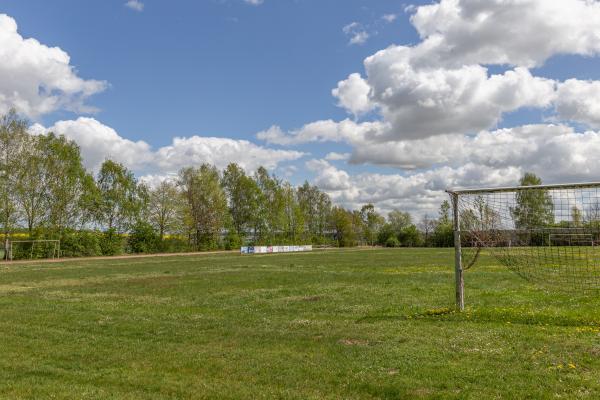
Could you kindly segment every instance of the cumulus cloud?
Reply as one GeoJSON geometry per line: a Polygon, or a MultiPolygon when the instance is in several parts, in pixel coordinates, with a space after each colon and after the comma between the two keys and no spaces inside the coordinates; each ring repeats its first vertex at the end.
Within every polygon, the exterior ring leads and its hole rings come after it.
{"type": "Polygon", "coordinates": [[[596,156],[600,151],[600,133],[595,131],[578,132],[569,126],[548,124],[536,124],[490,131],[483,131],[475,135],[451,135],[427,139],[382,144],[365,142],[361,145],[357,144],[350,160],[355,163],[368,163],[391,166],[407,169],[413,168],[418,169],[434,168],[439,165],[445,165],[454,168],[470,163],[493,169],[519,168],[525,171],[532,171],[542,175],[545,179],[553,182],[587,180],[594,176],[594,172],[600,168],[600,159],[596,156]]]}
{"type": "Polygon", "coordinates": [[[339,122],[328,120],[323,120],[310,123],[304,126],[300,129],[289,132],[285,132],[278,126],[274,126],[257,134],[257,138],[271,144],[290,145],[311,142],[325,142],[329,141],[336,142],[346,141],[350,142],[365,137],[369,132],[373,135],[380,131],[383,131],[385,125],[379,122],[364,122],[360,124],[348,119],[339,122]]]}
{"type": "Polygon", "coordinates": [[[495,126],[500,120],[503,114],[524,107],[547,107],[551,105],[555,95],[555,82],[549,79],[534,77],[527,69],[519,67],[501,74],[489,75],[485,67],[478,65],[468,65],[455,69],[433,68],[415,68],[406,58],[406,52],[399,48],[381,52],[367,59],[365,63],[368,75],[371,99],[380,110],[384,120],[391,124],[390,129],[379,136],[377,140],[395,140],[456,133],[470,133],[495,126]]]}
{"type": "Polygon", "coordinates": [[[33,118],[61,109],[65,109],[78,112],[91,112],[95,109],[85,105],[85,101],[92,95],[102,91],[106,88],[107,82],[95,80],[86,80],[79,77],[67,53],[58,47],[49,47],[32,38],[25,39],[18,32],[16,20],[4,14],[0,14],[0,114],[5,113],[11,108],[15,108],[24,115],[33,118]]]}
{"type": "Polygon", "coordinates": [[[263,4],[264,0],[244,0],[245,3],[255,6],[259,6],[259,5],[263,4]]]}
{"type": "Polygon", "coordinates": [[[306,162],[306,166],[309,170],[317,173],[314,184],[324,190],[331,191],[347,190],[351,188],[350,175],[346,172],[338,169],[325,160],[320,160],[314,159],[306,162]]]}
{"type": "Polygon", "coordinates": [[[344,153],[330,152],[325,156],[325,160],[332,161],[348,160],[351,156],[351,154],[349,153],[344,153]]]}
{"type": "Polygon", "coordinates": [[[133,170],[139,170],[152,161],[152,153],[151,146],[143,141],[133,141],[123,138],[112,128],[101,123],[93,118],[80,117],[76,120],[59,121],[49,128],[45,128],[38,123],[31,128],[32,133],[42,134],[53,132],[58,135],[63,135],[69,139],[73,140],[79,145],[86,168],[93,170],[98,170],[103,161],[108,158],[126,165],[133,170]]]}
{"type": "Polygon", "coordinates": [[[315,183],[323,190],[329,194],[334,202],[348,208],[356,209],[367,203],[377,204],[379,211],[386,212],[396,209],[408,211],[419,217],[427,213],[434,213],[442,201],[448,199],[443,190],[449,188],[461,186],[498,186],[514,184],[522,174],[522,169],[512,167],[501,170],[481,166],[471,163],[455,168],[445,166],[427,171],[405,176],[400,174],[363,173],[356,175],[350,175],[345,171],[337,168],[323,160],[312,160],[306,163],[316,172],[315,183]]]}
{"type": "Polygon", "coordinates": [[[144,10],[144,3],[138,0],[128,0],[125,4],[125,6],[135,11],[140,12],[144,10]]]}
{"type": "Polygon", "coordinates": [[[283,162],[296,160],[304,156],[302,152],[286,150],[270,149],[245,140],[237,140],[225,138],[193,136],[189,137],[176,137],[170,145],[154,149],[145,141],[132,141],[122,137],[113,129],[92,118],[81,117],[76,120],[60,121],[48,128],[35,124],[30,129],[33,134],[43,134],[50,132],[72,139],[80,146],[83,159],[87,169],[97,171],[104,160],[109,158],[122,163],[140,175],[157,177],[174,174],[183,167],[199,165],[203,163],[210,163],[222,169],[231,162],[236,162],[248,171],[253,171],[262,165],[268,169],[273,169],[283,162]]]}
{"type": "Polygon", "coordinates": [[[332,95],[338,99],[338,105],[356,116],[363,114],[372,110],[374,106],[369,97],[371,88],[367,82],[357,73],[353,73],[345,80],[338,82],[338,87],[332,90],[332,95]]]}
{"type": "Polygon", "coordinates": [[[372,160],[379,158],[385,164],[405,165],[413,163],[428,168],[405,174],[366,173],[351,175],[323,160],[311,160],[306,165],[316,174],[315,183],[329,193],[333,200],[348,207],[356,208],[365,203],[374,203],[383,211],[399,208],[420,215],[433,212],[446,197],[443,189],[471,187],[489,187],[515,185],[524,172],[530,171],[544,177],[546,183],[587,181],[594,178],[600,168],[600,132],[593,131],[579,132],[566,125],[538,124],[481,132],[474,136],[459,136],[405,142],[391,149],[382,146],[379,151],[391,151],[381,154],[376,152],[371,154],[372,160]]]}
{"type": "Polygon", "coordinates": [[[448,66],[459,67],[466,64],[502,64],[531,67],[542,65],[544,61],[556,54],[575,54],[588,56],[597,55],[600,51],[600,2],[593,0],[562,0],[558,1],[538,0],[442,0],[438,3],[416,7],[411,20],[423,41],[414,49],[421,62],[430,64],[434,62],[448,66]]]}
{"type": "MultiPolygon", "coordinates": [[[[339,105],[357,118],[374,109],[380,116],[379,125],[369,124],[366,139],[361,142],[385,142],[390,144],[436,136],[471,135],[496,127],[505,114],[524,108],[556,109],[556,120],[576,121],[594,128],[598,127],[599,83],[570,80],[562,83],[548,78],[534,76],[527,67],[539,65],[554,54],[597,55],[600,45],[600,25],[593,22],[600,20],[600,2],[579,0],[552,2],[541,0],[443,0],[435,4],[411,8],[411,20],[423,40],[414,46],[391,46],[365,59],[365,77],[355,72],[339,83],[332,93],[339,105]],[[502,73],[489,74],[487,64],[513,65],[502,73]]],[[[318,121],[286,134],[276,127],[259,134],[259,138],[275,143],[288,145],[311,141],[356,141],[356,134],[336,129],[334,121],[318,121]]],[[[362,27],[357,22],[344,27],[347,33],[362,27]]],[[[358,124],[352,130],[363,131],[363,124],[358,124]]],[[[422,164],[416,161],[407,166],[422,164]]],[[[346,120],[338,125],[349,125],[346,120]]]]}
{"type": "Polygon", "coordinates": [[[595,129],[600,129],[600,81],[585,81],[574,79],[570,79],[559,85],[556,105],[557,117],[560,119],[573,121],[585,124],[595,129]]]}

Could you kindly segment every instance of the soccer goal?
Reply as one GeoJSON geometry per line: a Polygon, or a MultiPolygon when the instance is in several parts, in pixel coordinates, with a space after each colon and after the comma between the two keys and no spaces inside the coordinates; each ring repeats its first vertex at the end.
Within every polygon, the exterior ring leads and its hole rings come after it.
{"type": "Polygon", "coordinates": [[[452,200],[455,254],[456,300],[458,309],[464,309],[464,271],[475,265],[484,249],[501,263],[522,277],[539,285],[565,291],[587,291],[600,289],[600,210],[600,183],[546,185],[460,190],[446,190],[452,200]]]}
{"type": "Polygon", "coordinates": [[[8,246],[8,260],[21,259],[52,258],[51,259],[60,257],[60,240],[16,240],[14,241],[9,241],[8,246]]]}

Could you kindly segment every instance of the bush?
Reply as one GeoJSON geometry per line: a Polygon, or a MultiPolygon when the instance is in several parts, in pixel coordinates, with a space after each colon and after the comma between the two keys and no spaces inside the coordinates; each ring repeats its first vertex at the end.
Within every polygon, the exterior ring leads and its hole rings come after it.
{"type": "Polygon", "coordinates": [[[242,245],[242,240],[238,234],[234,231],[230,230],[225,238],[225,243],[224,243],[226,251],[227,250],[232,250],[239,249],[242,245]]]}
{"type": "Polygon", "coordinates": [[[99,244],[101,249],[102,255],[106,256],[121,255],[124,251],[124,241],[122,236],[118,234],[114,228],[112,228],[101,234],[99,244]]]}
{"type": "Polygon", "coordinates": [[[418,230],[415,225],[409,225],[402,230],[399,236],[399,240],[401,241],[402,246],[409,247],[414,247],[422,245],[423,243],[422,235],[418,230]]]}
{"type": "Polygon", "coordinates": [[[159,251],[160,245],[160,239],[154,229],[150,224],[143,222],[139,222],[134,227],[128,238],[128,242],[129,248],[132,253],[154,253],[159,251]]]}
{"type": "Polygon", "coordinates": [[[398,239],[394,236],[390,236],[385,242],[385,247],[399,247],[400,245],[400,243],[398,239]]]}
{"type": "Polygon", "coordinates": [[[61,239],[61,255],[65,257],[87,257],[98,256],[102,254],[102,251],[100,245],[100,236],[98,232],[84,231],[76,231],[72,232],[68,232],[63,235],[61,239]]]}
{"type": "Polygon", "coordinates": [[[193,249],[190,247],[188,239],[184,237],[172,236],[165,236],[159,244],[159,251],[166,253],[175,253],[188,252],[193,249]]]}

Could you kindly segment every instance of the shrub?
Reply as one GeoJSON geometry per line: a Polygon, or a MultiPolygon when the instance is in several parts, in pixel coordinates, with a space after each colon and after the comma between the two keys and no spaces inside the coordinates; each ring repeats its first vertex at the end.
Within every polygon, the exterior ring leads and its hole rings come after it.
{"type": "Polygon", "coordinates": [[[187,252],[192,250],[189,244],[188,239],[184,237],[172,236],[166,236],[159,244],[159,252],[170,253],[187,252]]]}
{"type": "Polygon", "coordinates": [[[400,243],[398,239],[394,236],[390,236],[385,242],[385,247],[399,247],[400,245],[400,243]]]}
{"type": "Polygon", "coordinates": [[[112,228],[101,234],[99,244],[101,249],[102,255],[109,256],[122,254],[124,251],[124,241],[122,236],[118,234],[114,228],[112,228]]]}
{"type": "Polygon", "coordinates": [[[128,238],[128,242],[129,248],[132,253],[153,253],[159,251],[160,243],[160,239],[154,229],[150,224],[143,222],[137,222],[128,238]]]}
{"type": "Polygon", "coordinates": [[[226,250],[231,250],[238,249],[240,248],[242,244],[242,240],[238,234],[234,231],[230,230],[225,238],[224,244],[226,250]]]}
{"type": "Polygon", "coordinates": [[[423,241],[421,234],[415,225],[409,225],[402,230],[399,236],[399,240],[401,241],[402,246],[409,247],[414,247],[422,245],[423,241]]]}
{"type": "Polygon", "coordinates": [[[102,251],[100,245],[100,236],[98,232],[86,231],[76,231],[72,232],[68,232],[63,235],[61,239],[61,255],[67,257],[85,257],[98,256],[102,254],[102,251]]]}

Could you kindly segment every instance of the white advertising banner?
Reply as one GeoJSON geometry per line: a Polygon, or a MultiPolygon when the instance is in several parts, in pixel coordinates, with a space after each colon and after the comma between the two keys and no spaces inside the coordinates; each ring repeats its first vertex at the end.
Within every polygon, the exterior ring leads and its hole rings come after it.
{"type": "Polygon", "coordinates": [[[287,245],[285,246],[244,246],[240,248],[240,254],[244,255],[253,254],[258,254],[281,253],[300,252],[313,251],[313,245],[295,245],[291,246],[287,245]]]}

